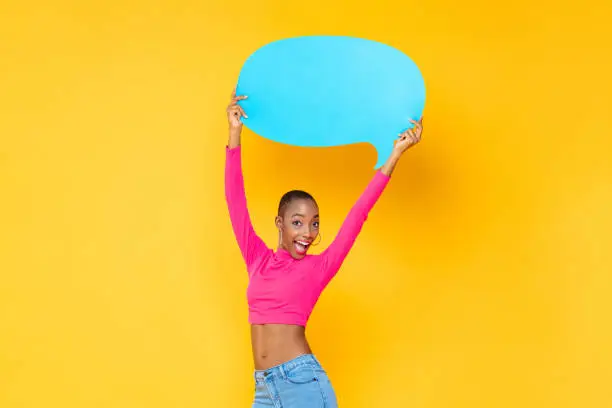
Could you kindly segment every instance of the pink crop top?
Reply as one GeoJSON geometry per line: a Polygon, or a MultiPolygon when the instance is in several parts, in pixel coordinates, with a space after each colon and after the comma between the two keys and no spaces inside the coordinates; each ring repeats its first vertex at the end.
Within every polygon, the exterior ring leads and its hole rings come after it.
{"type": "Polygon", "coordinates": [[[330,281],[334,277],[355,241],[370,211],[382,193],[390,178],[378,170],[347,216],[334,240],[327,249],[318,255],[307,255],[301,260],[294,259],[287,250],[281,249],[273,252],[254,231],[248,211],[242,171],[241,147],[233,148],[226,148],[225,191],[232,227],[248,271],[249,281],[247,292],[247,299],[249,307],[249,323],[254,324],[289,324],[305,326],[320,295],[330,281]]]}

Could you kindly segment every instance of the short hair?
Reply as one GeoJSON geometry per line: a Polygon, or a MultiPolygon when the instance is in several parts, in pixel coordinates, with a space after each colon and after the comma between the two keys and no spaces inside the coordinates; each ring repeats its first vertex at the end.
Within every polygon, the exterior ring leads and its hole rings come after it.
{"type": "Polygon", "coordinates": [[[285,213],[286,207],[290,204],[295,200],[303,199],[306,200],[310,200],[316,204],[316,201],[311,194],[301,190],[291,190],[283,195],[280,200],[278,208],[278,215],[281,216],[285,213]]]}

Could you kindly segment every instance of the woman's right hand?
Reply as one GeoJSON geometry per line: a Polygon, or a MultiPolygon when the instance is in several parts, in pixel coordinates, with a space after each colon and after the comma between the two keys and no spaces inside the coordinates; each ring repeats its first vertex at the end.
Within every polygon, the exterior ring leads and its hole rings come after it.
{"type": "Polygon", "coordinates": [[[247,98],[247,96],[236,96],[235,89],[232,93],[231,101],[226,110],[230,129],[241,130],[243,124],[240,117],[248,118],[242,107],[236,103],[240,100],[243,100],[247,98]]]}

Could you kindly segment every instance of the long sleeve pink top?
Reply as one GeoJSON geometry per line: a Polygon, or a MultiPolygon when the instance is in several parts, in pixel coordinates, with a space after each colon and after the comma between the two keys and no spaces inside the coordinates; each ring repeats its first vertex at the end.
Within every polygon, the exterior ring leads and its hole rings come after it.
{"type": "Polygon", "coordinates": [[[289,324],[305,326],[322,292],[337,272],[354,243],[369,213],[388,183],[390,178],[379,170],[375,174],[365,190],[350,211],[334,240],[327,249],[318,255],[307,255],[302,259],[296,260],[284,249],[272,251],[254,231],[248,210],[242,171],[241,147],[233,148],[226,147],[225,192],[233,231],[247,268],[249,279],[247,298],[249,309],[249,323],[254,324],[289,324]]]}

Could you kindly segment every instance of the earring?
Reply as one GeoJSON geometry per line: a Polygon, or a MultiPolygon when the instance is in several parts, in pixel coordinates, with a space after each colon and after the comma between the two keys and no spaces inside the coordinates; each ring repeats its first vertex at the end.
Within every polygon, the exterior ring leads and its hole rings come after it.
{"type": "Polygon", "coordinates": [[[320,241],[315,244],[313,243],[310,245],[315,246],[316,246],[320,244],[322,239],[320,232],[318,235],[319,239],[319,240],[320,241]]]}

